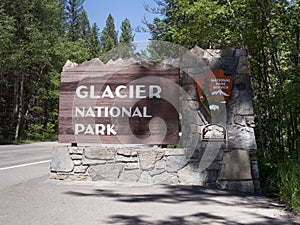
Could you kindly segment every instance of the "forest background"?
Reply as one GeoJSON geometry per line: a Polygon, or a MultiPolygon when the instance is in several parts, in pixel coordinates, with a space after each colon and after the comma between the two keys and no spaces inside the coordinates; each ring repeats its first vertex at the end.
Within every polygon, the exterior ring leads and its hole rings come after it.
{"type": "MultiPolygon", "coordinates": [[[[143,20],[143,25],[135,30],[151,32],[151,39],[167,41],[191,48],[197,45],[204,49],[213,48],[247,48],[251,67],[254,106],[256,118],[256,134],[261,183],[264,190],[271,194],[276,195],[292,209],[296,211],[300,210],[300,97],[300,81],[299,67],[300,45],[300,0],[154,0],[153,5],[144,5],[149,12],[157,15],[153,21],[143,20]]],[[[121,44],[134,42],[134,31],[128,19],[124,18],[119,35],[115,27],[112,15],[108,16],[105,27],[100,31],[96,23],[91,25],[83,6],[83,0],[2,0],[0,6],[0,143],[15,143],[26,140],[44,141],[57,139],[59,91],[60,73],[67,59],[79,63],[97,57],[101,58],[105,53],[121,44]]]]}

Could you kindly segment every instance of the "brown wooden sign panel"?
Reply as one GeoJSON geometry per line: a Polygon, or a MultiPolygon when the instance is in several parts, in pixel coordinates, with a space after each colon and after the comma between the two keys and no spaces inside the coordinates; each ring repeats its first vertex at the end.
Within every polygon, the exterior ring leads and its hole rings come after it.
{"type": "Polygon", "coordinates": [[[179,69],[172,67],[164,67],[160,65],[155,65],[148,67],[140,65],[130,64],[125,66],[103,65],[101,61],[93,60],[78,66],[69,68],[62,73],[60,90],[59,131],[59,142],[64,143],[86,143],[119,144],[177,144],[179,131],[178,96],[179,69]]]}

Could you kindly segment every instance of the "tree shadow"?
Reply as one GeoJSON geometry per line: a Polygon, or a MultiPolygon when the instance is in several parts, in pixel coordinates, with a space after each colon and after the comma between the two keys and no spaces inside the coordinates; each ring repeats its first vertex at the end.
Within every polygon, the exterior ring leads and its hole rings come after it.
{"type": "Polygon", "coordinates": [[[202,212],[203,213],[199,213],[188,215],[183,216],[185,217],[179,216],[170,216],[169,218],[162,220],[157,220],[157,221],[142,219],[146,216],[140,215],[135,215],[131,216],[125,215],[114,215],[110,217],[108,221],[105,222],[108,224],[137,225],[147,225],[151,224],[160,225],[208,225],[214,224],[223,225],[246,225],[244,224],[251,225],[287,225],[287,222],[276,219],[269,217],[264,217],[258,222],[253,222],[247,223],[247,220],[243,221],[243,218],[239,218],[235,220],[230,219],[226,217],[214,215],[210,213],[206,213],[202,212]],[[236,220],[239,220],[243,222],[237,222],[236,220]]]}
{"type": "Polygon", "coordinates": [[[234,191],[228,191],[216,189],[209,189],[197,186],[164,186],[156,192],[149,193],[146,188],[140,187],[138,193],[130,189],[107,188],[95,189],[90,192],[72,191],[65,192],[64,194],[80,197],[93,197],[110,198],[117,202],[135,204],[142,208],[144,204],[159,203],[165,204],[161,207],[167,207],[176,204],[183,204],[180,206],[185,207],[184,203],[193,203],[194,206],[199,206],[199,210],[212,205],[223,206],[225,211],[227,206],[236,206],[240,207],[242,215],[251,218],[247,221],[243,221],[243,218],[231,218],[226,215],[217,215],[218,212],[211,209],[211,212],[201,212],[183,216],[179,216],[167,215],[167,219],[153,221],[153,218],[148,218],[151,216],[142,214],[135,215],[119,214],[111,215],[107,221],[104,222],[107,224],[122,224],[129,225],[136,224],[141,225],[152,224],[163,225],[176,224],[181,225],[192,224],[227,224],[237,225],[244,224],[248,224],[252,225],[256,224],[265,225],[270,224],[279,225],[294,224],[292,223],[286,223],[290,218],[277,219],[273,217],[269,217],[258,213],[253,209],[260,208],[266,209],[273,208],[283,209],[283,205],[277,204],[271,199],[261,195],[234,191]],[[254,219],[252,218],[259,219],[260,223],[250,223],[254,219]],[[248,211],[247,209],[252,209],[252,211],[248,211]]]}
{"type": "Polygon", "coordinates": [[[191,202],[198,202],[202,205],[204,204],[217,203],[225,206],[236,205],[252,207],[271,208],[281,208],[285,206],[277,204],[271,199],[265,196],[260,195],[251,193],[245,193],[237,191],[229,191],[217,189],[209,189],[199,186],[174,186],[164,185],[162,187],[165,193],[153,194],[143,193],[145,194],[125,193],[117,192],[113,190],[107,189],[96,189],[90,193],[86,193],[78,191],[69,191],[64,193],[66,194],[81,197],[88,196],[114,198],[116,201],[130,203],[153,202],[165,203],[170,204],[176,203],[191,202]],[[224,197],[230,197],[229,200],[224,201],[224,197]],[[265,200],[270,199],[270,202],[265,200]]]}

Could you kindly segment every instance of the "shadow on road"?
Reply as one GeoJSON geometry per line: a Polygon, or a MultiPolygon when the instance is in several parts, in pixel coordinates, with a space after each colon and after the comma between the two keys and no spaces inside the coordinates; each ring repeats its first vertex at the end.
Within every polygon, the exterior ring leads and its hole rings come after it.
{"type": "Polygon", "coordinates": [[[77,191],[70,191],[63,193],[65,194],[80,197],[94,197],[109,198],[115,201],[125,203],[138,204],[142,207],[144,204],[159,203],[163,204],[162,209],[169,206],[167,205],[179,204],[179,206],[185,207],[185,203],[192,203],[197,206],[199,213],[193,213],[183,216],[170,216],[170,214],[167,219],[152,221],[149,215],[125,215],[119,214],[110,216],[108,224],[122,224],[129,225],[136,224],[140,225],[151,224],[163,225],[174,224],[182,225],[189,224],[226,224],[238,225],[238,224],[283,225],[287,225],[287,218],[283,220],[263,215],[254,210],[258,208],[263,209],[283,209],[283,206],[275,203],[269,199],[263,196],[249,193],[245,193],[212,189],[207,189],[202,187],[172,186],[164,186],[163,189],[160,193],[150,193],[146,191],[143,194],[139,193],[119,191],[108,189],[96,189],[88,193],[77,191]],[[241,218],[234,218],[226,215],[226,210],[228,206],[235,207],[242,212],[241,215],[252,218],[259,218],[259,223],[248,221],[241,218]],[[214,206],[220,207],[224,207],[223,212],[219,215],[217,211],[214,211],[214,206]],[[213,208],[205,212],[201,210],[208,207],[212,207],[213,208]]]}

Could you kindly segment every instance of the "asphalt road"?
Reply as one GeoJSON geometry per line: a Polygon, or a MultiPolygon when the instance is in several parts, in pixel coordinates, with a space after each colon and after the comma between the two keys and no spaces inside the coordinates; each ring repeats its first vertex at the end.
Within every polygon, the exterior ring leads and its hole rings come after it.
{"type": "Polygon", "coordinates": [[[49,171],[49,165],[51,157],[51,152],[52,146],[58,143],[48,143],[36,143],[17,145],[0,145],[0,190],[4,190],[10,187],[30,180],[38,177],[45,176],[49,171]]]}
{"type": "Polygon", "coordinates": [[[48,160],[50,160],[51,156],[51,152],[52,146],[57,144],[58,143],[50,142],[47,142],[43,143],[32,143],[28,144],[12,145],[0,145],[0,168],[2,168],[14,166],[19,165],[36,162],[48,160]]]}
{"type": "Polygon", "coordinates": [[[150,224],[165,225],[172,224],[185,225],[190,224],[194,225],[203,224],[231,224],[235,225],[242,224],[277,225],[298,224],[292,221],[294,216],[283,210],[284,206],[271,199],[262,196],[242,193],[208,189],[198,187],[148,186],[135,186],[131,184],[123,184],[99,182],[81,182],[48,180],[51,146],[57,143],[37,143],[15,146],[0,146],[0,225],[42,225],[46,224],[55,225],[79,225],[108,224],[143,225],[150,224]]]}

